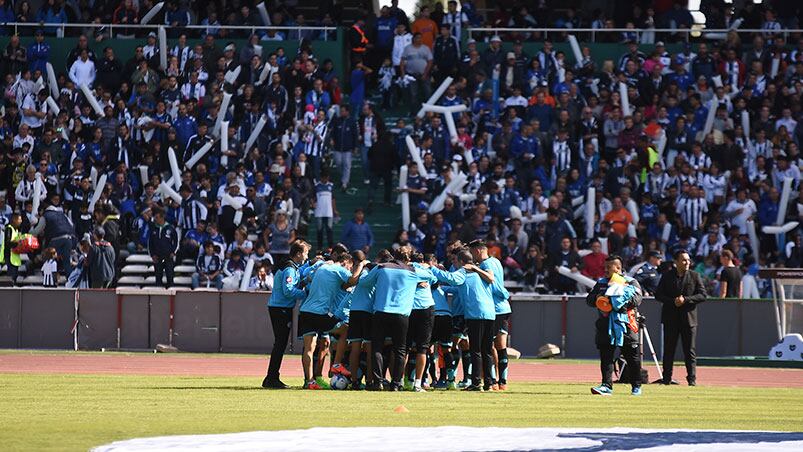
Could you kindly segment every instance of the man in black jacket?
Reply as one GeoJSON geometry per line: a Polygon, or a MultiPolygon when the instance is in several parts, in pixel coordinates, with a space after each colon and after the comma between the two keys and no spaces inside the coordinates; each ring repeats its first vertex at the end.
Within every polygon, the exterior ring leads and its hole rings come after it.
{"type": "Polygon", "coordinates": [[[614,275],[618,275],[624,279],[626,284],[635,287],[635,292],[631,298],[620,310],[622,314],[626,314],[630,322],[624,331],[621,344],[617,346],[617,340],[609,334],[610,326],[610,316],[616,313],[610,309],[606,313],[598,308],[599,315],[595,324],[596,328],[595,342],[600,353],[600,362],[602,377],[602,384],[591,389],[592,394],[599,395],[611,395],[613,391],[612,377],[614,368],[615,350],[619,346],[621,355],[626,361],[626,371],[630,373],[628,378],[632,386],[631,395],[641,395],[641,356],[639,352],[638,315],[637,308],[640,304],[642,299],[642,290],[637,280],[622,275],[622,260],[619,256],[613,255],[605,259],[606,278],[599,279],[587,296],[586,303],[592,307],[598,307],[597,298],[605,295],[609,285],[609,281],[614,275]]]}
{"type": "Polygon", "coordinates": [[[178,236],[174,227],[165,221],[165,212],[161,209],[154,209],[154,220],[149,232],[148,243],[148,251],[154,263],[155,276],[157,285],[162,284],[162,275],[165,274],[166,278],[164,286],[166,288],[173,286],[175,261],[174,260],[178,245],[178,236]]]}
{"type": "Polygon", "coordinates": [[[687,381],[690,386],[696,386],[696,352],[695,348],[697,324],[696,305],[705,301],[707,296],[705,287],[701,276],[690,269],[691,261],[688,251],[680,250],[674,256],[674,267],[663,274],[657,288],[655,296],[657,300],[663,304],[662,311],[662,321],[664,329],[663,384],[678,384],[672,378],[674,358],[678,337],[681,339],[687,372],[687,381]]]}
{"type": "Polygon", "coordinates": [[[341,174],[341,188],[344,192],[349,185],[352,162],[352,155],[357,153],[359,142],[359,128],[356,122],[351,116],[351,111],[349,106],[341,104],[339,116],[333,119],[330,131],[330,143],[333,151],[334,162],[341,174]]]}

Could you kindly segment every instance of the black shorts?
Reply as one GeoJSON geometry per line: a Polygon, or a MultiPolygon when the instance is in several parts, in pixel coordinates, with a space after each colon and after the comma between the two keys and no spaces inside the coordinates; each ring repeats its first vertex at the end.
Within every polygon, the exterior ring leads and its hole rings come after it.
{"type": "Polygon", "coordinates": [[[500,333],[504,334],[508,334],[510,329],[510,321],[511,313],[507,313],[505,314],[497,314],[494,323],[494,333],[495,335],[500,333]]]}
{"type": "Polygon", "coordinates": [[[364,311],[350,311],[349,328],[347,338],[348,343],[357,342],[370,342],[371,332],[371,323],[372,313],[364,311]]]}
{"type": "Polygon", "coordinates": [[[458,339],[463,338],[467,338],[467,333],[464,316],[452,316],[452,337],[458,339]]]}
{"type": "Polygon", "coordinates": [[[325,336],[336,326],[339,321],[337,318],[324,314],[318,314],[306,312],[299,312],[299,321],[298,332],[299,336],[308,336],[310,335],[325,336]]]}
{"type": "Polygon", "coordinates": [[[452,322],[453,321],[451,316],[435,316],[434,323],[432,342],[446,347],[450,347],[453,345],[452,322]]]}
{"type": "Polygon", "coordinates": [[[426,309],[420,309],[412,310],[409,320],[409,325],[407,333],[407,343],[408,347],[414,346],[419,347],[419,352],[423,348],[430,345],[434,322],[434,306],[426,309]]]}

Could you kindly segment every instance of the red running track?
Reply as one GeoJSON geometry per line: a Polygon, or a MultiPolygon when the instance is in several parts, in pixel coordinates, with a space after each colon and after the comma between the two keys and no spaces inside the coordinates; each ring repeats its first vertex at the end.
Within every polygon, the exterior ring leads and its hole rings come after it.
{"type": "MultiPolygon", "coordinates": [[[[22,353],[0,354],[0,373],[75,374],[193,376],[251,377],[260,381],[266,372],[267,362],[266,357],[201,356],[188,354],[145,354],[99,353],[90,354],[48,353],[22,353]]],[[[752,387],[784,387],[803,388],[803,369],[777,369],[722,367],[699,367],[698,372],[698,381],[701,385],[752,387]]],[[[576,363],[512,361],[509,370],[511,380],[522,382],[566,382],[587,383],[599,381],[599,367],[592,363],[576,363]]],[[[282,368],[282,375],[288,377],[302,377],[299,356],[286,356],[282,368]]],[[[674,374],[681,382],[686,372],[679,366],[674,374]]],[[[654,368],[650,365],[651,377],[655,378],[654,368]]]]}

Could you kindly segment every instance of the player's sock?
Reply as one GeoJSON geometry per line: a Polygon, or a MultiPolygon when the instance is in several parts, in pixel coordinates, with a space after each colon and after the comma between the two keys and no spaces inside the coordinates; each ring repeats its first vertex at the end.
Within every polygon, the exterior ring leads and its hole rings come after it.
{"type": "Polygon", "coordinates": [[[405,373],[407,380],[411,381],[415,379],[416,358],[416,354],[411,353],[408,359],[406,368],[405,373]]]}
{"type": "MultiPolygon", "coordinates": [[[[433,382],[437,381],[438,371],[437,355],[428,352],[427,357],[427,368],[430,378],[433,382]]],[[[426,376],[427,371],[424,375],[426,376]]]]}
{"type": "Polygon", "coordinates": [[[463,381],[471,381],[472,362],[471,358],[471,354],[467,351],[463,351],[462,353],[463,381]]]}
{"type": "Polygon", "coordinates": [[[499,349],[497,350],[499,365],[499,384],[507,384],[508,362],[508,356],[507,349],[505,348],[503,349],[499,349]]]}
{"type": "Polygon", "coordinates": [[[420,388],[422,384],[422,380],[420,379],[414,379],[414,387],[419,388],[420,388]]]}
{"type": "Polygon", "coordinates": [[[442,380],[454,381],[454,371],[456,364],[456,362],[453,351],[449,351],[444,353],[444,366],[442,369],[442,380]]]}

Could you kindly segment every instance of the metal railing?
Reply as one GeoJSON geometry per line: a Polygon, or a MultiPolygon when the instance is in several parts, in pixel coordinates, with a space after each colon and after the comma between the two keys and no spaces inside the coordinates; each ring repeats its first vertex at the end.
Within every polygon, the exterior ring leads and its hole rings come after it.
{"type": "MultiPolygon", "coordinates": [[[[764,36],[783,36],[786,40],[791,35],[803,35],[803,29],[783,29],[775,31],[762,29],[749,29],[739,28],[717,29],[705,28],[701,26],[694,26],[690,28],[657,28],[647,29],[613,28],[523,28],[501,27],[467,27],[468,38],[472,38],[476,35],[492,36],[502,34],[538,35],[541,40],[548,39],[550,34],[561,36],[572,34],[590,37],[590,42],[597,42],[598,35],[617,34],[635,34],[637,42],[641,42],[643,37],[651,35],[655,43],[659,40],[660,35],[680,35],[687,42],[693,39],[712,40],[724,40],[729,32],[734,31],[738,34],[760,34],[764,36]]],[[[643,42],[647,45],[652,42],[643,42]]],[[[621,39],[615,42],[621,42],[621,39]]]]}
{"type": "Polygon", "coordinates": [[[31,22],[8,22],[0,24],[0,28],[13,29],[14,34],[20,34],[21,31],[25,31],[25,35],[32,35],[36,29],[43,29],[47,32],[51,33],[55,32],[57,37],[64,37],[68,31],[77,29],[84,33],[91,33],[102,30],[107,33],[113,38],[121,34],[129,35],[131,30],[144,31],[156,31],[161,27],[174,31],[178,29],[192,34],[201,35],[211,30],[242,31],[249,31],[251,35],[261,31],[274,30],[278,32],[288,33],[292,31],[298,31],[300,36],[302,31],[316,31],[322,39],[315,38],[312,40],[321,40],[325,41],[337,39],[329,37],[330,32],[337,32],[339,27],[333,26],[257,26],[235,25],[202,25],[196,24],[179,27],[173,27],[157,23],[143,24],[81,23],[53,23],[31,22]]]}

